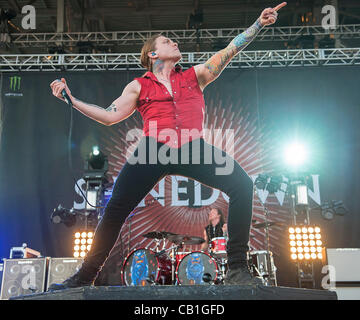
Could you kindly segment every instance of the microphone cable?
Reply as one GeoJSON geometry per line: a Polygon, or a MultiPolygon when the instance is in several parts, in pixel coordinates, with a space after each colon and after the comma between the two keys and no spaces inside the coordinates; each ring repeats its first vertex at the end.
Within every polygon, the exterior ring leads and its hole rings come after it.
{"type": "MultiPolygon", "coordinates": [[[[66,92],[64,88],[62,91],[62,95],[65,101],[70,107],[70,121],[68,137],[68,162],[69,167],[73,172],[72,157],[72,144],[71,142],[72,138],[73,124],[73,104],[70,98],[66,92]]],[[[90,203],[81,188],[78,184],[74,176],[72,174],[72,177],[75,183],[85,200],[88,205],[96,209],[103,209],[106,207],[100,206],[95,206],[91,204],[90,203]]],[[[57,81],[62,81],[58,79],[57,79],[57,81]]]]}

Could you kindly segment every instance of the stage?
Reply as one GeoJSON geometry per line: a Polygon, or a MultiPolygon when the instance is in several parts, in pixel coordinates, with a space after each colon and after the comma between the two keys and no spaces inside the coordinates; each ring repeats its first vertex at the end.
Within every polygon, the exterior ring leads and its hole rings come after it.
{"type": "Polygon", "coordinates": [[[138,286],[134,287],[118,286],[102,286],[98,287],[94,286],[69,289],[57,291],[26,295],[10,298],[10,300],[145,300],[150,301],[169,300],[173,301],[180,300],[193,300],[215,301],[238,300],[337,300],[337,296],[335,292],[323,290],[304,289],[284,287],[255,286],[217,285],[191,285],[187,286],[148,286],[142,287],[138,286]]]}

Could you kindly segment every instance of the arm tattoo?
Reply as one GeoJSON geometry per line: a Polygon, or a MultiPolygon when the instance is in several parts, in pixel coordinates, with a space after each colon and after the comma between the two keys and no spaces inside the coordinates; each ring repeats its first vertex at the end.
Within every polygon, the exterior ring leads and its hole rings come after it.
{"type": "MultiPolygon", "coordinates": [[[[96,105],[84,102],[76,98],[73,99],[76,100],[87,105],[88,106],[94,107],[100,109],[104,110],[104,108],[96,105]]],[[[105,111],[109,112],[113,111],[116,112],[117,110],[116,106],[115,104],[111,104],[108,108],[105,109],[105,111]]]]}
{"type": "Polygon", "coordinates": [[[258,18],[255,23],[242,33],[235,37],[229,45],[224,49],[220,51],[214,55],[205,63],[205,67],[216,77],[218,76],[235,55],[249,45],[257,35],[263,27],[260,23],[260,21],[258,18]]]}
{"type": "Polygon", "coordinates": [[[113,111],[116,112],[117,110],[116,105],[115,104],[111,104],[107,109],[104,109],[108,112],[109,112],[113,111]]]}

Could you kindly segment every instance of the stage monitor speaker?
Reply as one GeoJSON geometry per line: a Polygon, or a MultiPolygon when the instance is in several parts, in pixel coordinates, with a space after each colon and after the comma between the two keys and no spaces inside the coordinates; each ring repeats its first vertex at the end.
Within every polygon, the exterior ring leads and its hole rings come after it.
{"type": "Polygon", "coordinates": [[[335,290],[338,296],[338,300],[359,300],[360,298],[360,248],[327,248],[327,255],[328,265],[333,267],[329,269],[330,282],[335,283],[335,290]]]}
{"type": "Polygon", "coordinates": [[[80,268],[83,262],[83,258],[49,258],[49,266],[48,273],[46,291],[50,285],[54,283],[61,283],[68,278],[77,272],[80,268]]]}
{"type": "Polygon", "coordinates": [[[33,259],[4,259],[3,275],[1,287],[1,299],[7,299],[21,295],[36,293],[40,293],[44,291],[45,285],[47,262],[47,258],[35,258],[33,259]]]}

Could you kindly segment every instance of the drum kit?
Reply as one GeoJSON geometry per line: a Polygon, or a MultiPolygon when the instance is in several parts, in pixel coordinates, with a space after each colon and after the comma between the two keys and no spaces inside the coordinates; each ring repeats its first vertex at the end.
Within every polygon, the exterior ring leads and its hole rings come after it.
{"type": "MultiPolygon", "coordinates": [[[[223,237],[212,238],[209,245],[209,251],[182,251],[185,245],[199,245],[206,241],[203,238],[194,236],[182,235],[164,231],[153,231],[143,235],[143,237],[155,240],[155,247],[151,249],[146,247],[142,248],[138,248],[129,253],[125,260],[121,271],[123,284],[127,286],[170,285],[214,285],[223,284],[227,269],[227,253],[226,248],[227,238],[223,237]],[[172,243],[170,247],[166,249],[166,240],[172,243]],[[164,243],[160,246],[161,241],[164,243]]],[[[251,251],[249,255],[249,263],[250,269],[254,276],[262,278],[264,285],[276,285],[276,268],[274,264],[272,252],[268,250],[255,251],[251,251]]],[[[262,223],[253,225],[254,228],[263,228],[268,229],[270,224],[264,225],[262,223]]]]}

